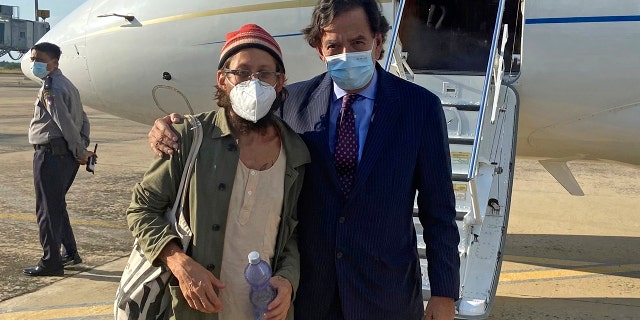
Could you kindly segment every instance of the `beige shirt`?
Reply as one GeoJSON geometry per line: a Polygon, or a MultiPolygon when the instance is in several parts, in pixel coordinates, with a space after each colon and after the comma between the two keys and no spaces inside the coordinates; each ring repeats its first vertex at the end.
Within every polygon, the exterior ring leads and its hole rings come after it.
{"type": "Polygon", "coordinates": [[[86,154],[89,143],[90,126],[89,121],[83,107],[78,90],[69,79],[65,77],[58,68],[49,74],[44,80],[43,86],[41,87],[34,106],[34,115],[31,121],[28,135],[29,143],[34,144],[48,144],[52,139],[59,138],[64,138],[71,153],[77,158],[83,158],[86,154]],[[45,84],[49,82],[49,88],[45,90],[45,84]]]}
{"type": "Polygon", "coordinates": [[[282,211],[284,192],[284,179],[286,159],[284,149],[281,148],[278,158],[272,167],[267,170],[261,171],[249,169],[239,159],[229,207],[224,245],[220,279],[226,285],[225,289],[220,290],[220,296],[225,310],[219,314],[219,319],[225,320],[252,319],[252,306],[249,300],[250,288],[244,277],[244,269],[248,262],[247,256],[252,250],[260,253],[261,258],[269,263],[274,253],[279,224],[281,219],[280,215],[282,211]]]}

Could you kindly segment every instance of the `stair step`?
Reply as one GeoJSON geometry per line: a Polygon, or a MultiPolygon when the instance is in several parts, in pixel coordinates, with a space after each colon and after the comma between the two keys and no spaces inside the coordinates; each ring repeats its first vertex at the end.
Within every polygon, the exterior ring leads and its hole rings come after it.
{"type": "Polygon", "coordinates": [[[450,139],[473,140],[475,137],[477,123],[479,114],[478,110],[462,110],[455,106],[444,106],[443,109],[447,126],[448,135],[450,139]]]}
{"type": "Polygon", "coordinates": [[[450,157],[452,173],[455,175],[462,175],[467,176],[469,172],[470,162],[473,145],[454,144],[450,144],[450,157]]]}
{"type": "Polygon", "coordinates": [[[458,137],[452,137],[450,136],[448,140],[449,142],[449,144],[466,145],[470,145],[472,146],[474,142],[474,139],[472,138],[458,137]]]}
{"type": "MultiPolygon", "coordinates": [[[[465,215],[469,213],[471,211],[457,210],[456,211],[456,219],[457,221],[461,221],[463,220],[465,215]]],[[[420,224],[419,220],[417,220],[418,216],[418,208],[416,207],[414,207],[413,214],[414,220],[414,224],[420,224]]]]}
{"type": "Polygon", "coordinates": [[[461,111],[476,111],[476,112],[480,110],[480,105],[478,104],[442,104],[443,109],[444,108],[446,107],[455,108],[461,111]]]}
{"type": "Polygon", "coordinates": [[[452,180],[455,182],[467,182],[469,181],[468,176],[465,172],[465,174],[453,173],[452,176],[452,180]]]}
{"type": "MultiPolygon", "coordinates": [[[[426,245],[424,241],[423,234],[423,230],[419,220],[417,217],[414,217],[414,227],[416,231],[417,241],[417,247],[418,255],[420,259],[426,259],[426,245]]],[[[463,223],[461,217],[460,219],[456,218],[456,222],[458,226],[459,230],[461,230],[461,226],[463,223]]],[[[458,212],[458,215],[460,215],[460,212],[458,212]]]]}

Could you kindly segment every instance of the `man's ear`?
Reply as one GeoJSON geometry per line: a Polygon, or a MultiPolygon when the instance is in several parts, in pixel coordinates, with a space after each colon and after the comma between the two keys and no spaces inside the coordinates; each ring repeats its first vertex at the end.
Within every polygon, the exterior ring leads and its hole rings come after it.
{"type": "Polygon", "coordinates": [[[282,90],[284,86],[286,79],[286,77],[284,73],[281,73],[278,79],[275,89],[277,93],[280,93],[282,90]]]}
{"type": "Polygon", "coordinates": [[[374,37],[375,44],[374,57],[376,57],[375,60],[378,60],[382,58],[383,43],[382,39],[382,35],[381,33],[377,33],[374,37]]]}
{"type": "Polygon", "coordinates": [[[326,60],[321,47],[317,47],[315,48],[318,54],[321,61],[326,62],[326,60]]]}

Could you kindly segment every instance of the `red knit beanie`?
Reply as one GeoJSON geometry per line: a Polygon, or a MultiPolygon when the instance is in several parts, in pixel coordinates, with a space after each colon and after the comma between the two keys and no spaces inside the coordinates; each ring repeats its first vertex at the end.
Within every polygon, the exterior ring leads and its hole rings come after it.
{"type": "Polygon", "coordinates": [[[220,59],[218,69],[221,69],[227,59],[239,51],[246,48],[258,48],[266,51],[274,57],[278,63],[284,67],[281,50],[278,44],[272,36],[262,28],[255,24],[247,24],[242,26],[239,30],[227,33],[226,37],[226,41],[221,51],[220,59]]]}

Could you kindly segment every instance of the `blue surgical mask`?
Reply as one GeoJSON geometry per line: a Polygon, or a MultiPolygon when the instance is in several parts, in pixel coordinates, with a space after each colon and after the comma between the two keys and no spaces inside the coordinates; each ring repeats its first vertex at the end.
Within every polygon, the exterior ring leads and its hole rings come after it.
{"type": "Polygon", "coordinates": [[[34,76],[41,79],[47,76],[49,72],[47,70],[47,64],[42,62],[37,62],[37,61],[31,63],[31,67],[30,68],[34,76]]]}
{"type": "Polygon", "coordinates": [[[344,90],[354,90],[363,88],[372,78],[375,68],[372,56],[372,50],[365,51],[344,53],[325,57],[328,71],[331,77],[337,86],[344,90]]]}

